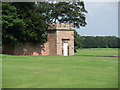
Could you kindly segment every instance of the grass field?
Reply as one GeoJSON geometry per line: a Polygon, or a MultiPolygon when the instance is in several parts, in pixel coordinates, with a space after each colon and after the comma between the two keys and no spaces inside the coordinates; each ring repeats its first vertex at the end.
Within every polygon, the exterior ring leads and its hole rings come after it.
{"type": "Polygon", "coordinates": [[[118,56],[118,48],[89,48],[85,49],[78,49],[76,54],[75,52],[75,55],[94,55],[107,56],[118,56]]]}
{"type": "MultiPolygon", "coordinates": [[[[3,55],[3,88],[117,88],[118,86],[118,58],[116,57],[100,57],[72,56],[65,56],[67,57],[61,56],[17,56],[7,55],[3,55]]],[[[77,55],[80,54],[84,54],[88,53],[96,55],[104,55],[101,52],[108,51],[109,50],[110,53],[105,55],[116,55],[117,51],[117,49],[88,49],[78,51],[77,55]],[[96,53],[92,51],[96,51],[97,53],[96,53]],[[102,51],[100,52],[97,51],[102,51]]]]}

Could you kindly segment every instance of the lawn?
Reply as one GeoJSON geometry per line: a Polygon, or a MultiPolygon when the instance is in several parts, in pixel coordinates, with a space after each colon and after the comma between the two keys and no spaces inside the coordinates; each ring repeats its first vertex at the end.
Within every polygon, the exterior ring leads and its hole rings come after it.
{"type": "MultiPolygon", "coordinates": [[[[2,59],[3,67],[3,78],[2,76],[3,84],[3,88],[117,88],[118,86],[118,58],[116,57],[98,57],[78,56],[33,56],[17,56],[7,55],[3,55],[3,61],[2,59]]],[[[115,55],[115,53],[113,49],[110,51],[114,53],[108,55],[115,55]]],[[[91,53],[95,54],[92,49],[91,53]]],[[[109,49],[105,50],[105,48],[103,52],[108,50],[109,49]]],[[[99,55],[102,55],[102,53],[100,52],[101,54],[99,55]]],[[[94,49],[97,50],[99,49],[94,49]]]]}
{"type": "Polygon", "coordinates": [[[118,48],[84,48],[86,49],[82,48],[84,49],[78,49],[76,54],[75,52],[75,55],[94,55],[107,56],[118,56],[118,48]]]}

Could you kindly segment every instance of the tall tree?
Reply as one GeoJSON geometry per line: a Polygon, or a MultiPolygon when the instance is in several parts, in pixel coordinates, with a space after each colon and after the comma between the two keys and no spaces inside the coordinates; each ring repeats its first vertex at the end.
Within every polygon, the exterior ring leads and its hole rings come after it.
{"type": "Polygon", "coordinates": [[[42,44],[43,43],[46,41],[46,24],[44,19],[42,15],[41,14],[40,12],[39,14],[34,3],[27,3],[29,2],[25,3],[26,2],[22,3],[18,2],[19,3],[9,3],[5,2],[3,3],[2,4],[2,17],[3,25],[2,29],[3,35],[3,44],[9,43],[16,44],[22,43],[25,42],[38,42],[42,44]]]}
{"type": "MultiPolygon", "coordinates": [[[[15,3],[15,2],[8,3],[6,2],[2,3],[2,10],[3,32],[3,44],[8,43],[17,44],[25,42],[38,42],[42,44],[46,41],[46,30],[48,26],[48,23],[54,23],[58,22],[63,23],[74,23],[75,27],[80,28],[80,26],[84,27],[87,23],[86,22],[85,13],[87,13],[86,8],[85,10],[84,2],[82,1],[80,2],[40,2],[36,4],[31,2],[22,2],[24,3],[19,2],[15,3]]],[[[77,35],[75,31],[75,38],[78,37],[78,33],[77,35]]],[[[75,44],[81,44],[76,42],[79,39],[75,40],[75,44]]]]}
{"type": "Polygon", "coordinates": [[[85,26],[87,24],[86,21],[85,13],[87,13],[86,9],[85,8],[84,2],[83,1],[79,2],[52,2],[50,3],[46,2],[42,2],[38,3],[39,10],[45,18],[46,22],[51,23],[55,22],[54,23],[58,22],[63,23],[74,23],[75,27],[80,28],[80,26],[85,26]]]}
{"type": "Polygon", "coordinates": [[[82,43],[82,38],[81,37],[76,30],[75,32],[74,30],[74,50],[76,53],[78,48],[82,48],[83,47],[81,41],[82,43]]]}

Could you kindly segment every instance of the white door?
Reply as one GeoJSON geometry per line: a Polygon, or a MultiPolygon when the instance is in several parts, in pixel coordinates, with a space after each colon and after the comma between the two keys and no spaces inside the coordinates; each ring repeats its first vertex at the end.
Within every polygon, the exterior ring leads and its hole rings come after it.
{"type": "Polygon", "coordinates": [[[68,43],[63,43],[63,54],[64,56],[68,56],[68,43]]]}

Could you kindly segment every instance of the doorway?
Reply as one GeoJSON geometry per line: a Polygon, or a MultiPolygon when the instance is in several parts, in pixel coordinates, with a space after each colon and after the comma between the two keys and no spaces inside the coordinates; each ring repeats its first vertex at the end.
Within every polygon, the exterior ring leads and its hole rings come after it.
{"type": "Polygon", "coordinates": [[[68,48],[68,44],[69,43],[65,42],[63,44],[63,56],[68,56],[69,51],[68,48]]]}

